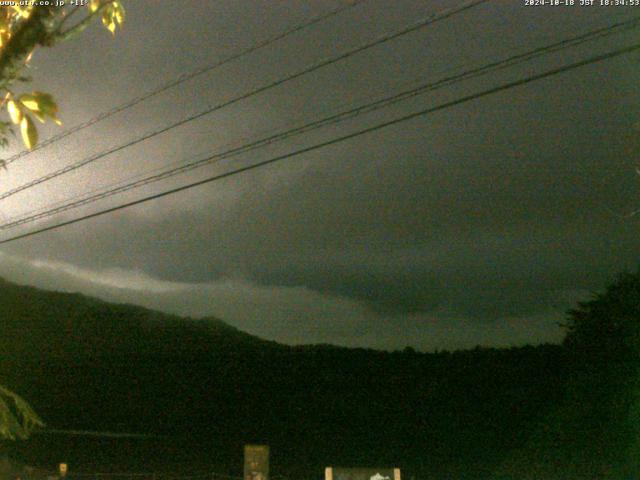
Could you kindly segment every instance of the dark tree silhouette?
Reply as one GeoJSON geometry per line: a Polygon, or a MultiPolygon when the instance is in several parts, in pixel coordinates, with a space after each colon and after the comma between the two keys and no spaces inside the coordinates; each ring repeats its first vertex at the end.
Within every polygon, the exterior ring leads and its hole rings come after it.
{"type": "Polygon", "coordinates": [[[594,295],[591,300],[579,303],[577,308],[568,312],[567,335],[564,341],[567,375],[565,381],[556,387],[563,393],[559,404],[542,417],[529,435],[526,446],[511,453],[496,472],[508,478],[531,479],[547,478],[616,479],[640,478],[640,341],[640,273],[622,273],[603,293],[594,295]]]}
{"type": "Polygon", "coordinates": [[[598,359],[619,359],[636,360],[640,351],[640,271],[636,273],[624,273],[618,276],[617,280],[603,293],[597,295],[591,300],[579,303],[579,307],[569,312],[565,346],[598,359]]]}

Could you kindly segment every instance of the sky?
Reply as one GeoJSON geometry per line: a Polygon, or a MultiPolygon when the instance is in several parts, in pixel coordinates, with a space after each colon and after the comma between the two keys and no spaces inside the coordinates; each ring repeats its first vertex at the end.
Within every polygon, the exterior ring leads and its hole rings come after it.
{"type": "MultiPolygon", "coordinates": [[[[622,270],[636,270],[639,250],[640,176],[636,171],[640,125],[637,52],[479,99],[184,192],[25,239],[0,246],[0,276],[16,282],[53,290],[81,292],[111,301],[131,303],[192,317],[216,317],[250,333],[289,344],[322,343],[389,349],[411,346],[423,351],[561,342],[566,309],[602,289],[622,270]]],[[[640,9],[631,7],[530,7],[523,1],[495,0],[296,79],[106,157],[86,167],[0,201],[0,221],[175,164],[220,151],[443,77],[639,15],[640,9]]],[[[344,4],[340,1],[221,0],[217,2],[128,0],[126,27],[115,36],[96,25],[71,42],[36,52],[31,65],[32,84],[20,88],[52,92],[59,104],[64,127],[43,126],[40,134],[44,139],[171,81],[344,4]]],[[[377,38],[462,1],[369,0],[231,63],[191,80],[12,163],[0,178],[0,191],[8,190],[66,165],[125,142],[377,38]]],[[[498,85],[637,42],[637,28],[433,92],[227,160],[33,224],[0,233],[6,238],[295,150],[498,85]]],[[[21,149],[16,141],[5,157],[21,149]]]]}

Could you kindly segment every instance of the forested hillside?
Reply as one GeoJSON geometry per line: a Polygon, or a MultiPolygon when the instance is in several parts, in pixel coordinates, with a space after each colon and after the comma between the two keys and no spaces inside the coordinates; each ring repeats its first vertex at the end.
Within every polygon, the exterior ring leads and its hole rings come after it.
{"type": "Polygon", "coordinates": [[[458,478],[489,478],[496,473],[515,479],[534,465],[542,472],[548,463],[581,465],[581,472],[597,472],[626,460],[633,436],[626,423],[632,410],[627,389],[633,365],[619,358],[614,368],[602,368],[603,362],[587,363],[578,347],[550,345],[435,353],[389,352],[321,346],[289,347],[257,339],[216,320],[187,320],[127,305],[113,305],[79,295],[45,292],[4,282],[0,291],[0,313],[2,320],[0,379],[30,401],[50,428],[147,433],[148,438],[102,439],[62,436],[42,431],[27,442],[9,445],[13,455],[26,463],[48,466],[64,460],[81,470],[171,470],[240,472],[242,444],[261,441],[271,446],[273,472],[295,478],[318,478],[326,465],[399,465],[408,477],[427,478],[437,475],[454,475],[458,478]]]}

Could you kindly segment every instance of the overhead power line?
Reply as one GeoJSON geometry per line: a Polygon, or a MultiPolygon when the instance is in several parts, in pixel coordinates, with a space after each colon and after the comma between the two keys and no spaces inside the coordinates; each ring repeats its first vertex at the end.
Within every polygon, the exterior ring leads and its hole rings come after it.
{"type": "Polygon", "coordinates": [[[29,223],[67,211],[122,193],[202,167],[221,160],[230,158],[303,133],[350,119],[365,113],[371,112],[434,90],[522,63],[532,59],[617,33],[623,29],[637,28],[640,24],[640,17],[600,28],[544,46],[475,68],[386,97],[288,130],[194,161],[125,183],[120,182],[115,186],[91,195],[92,191],[79,200],[59,202],[58,206],[52,206],[8,221],[0,225],[0,230],[5,230],[29,223]]]}
{"type": "Polygon", "coordinates": [[[129,109],[149,99],[183,83],[215,70],[225,65],[269,46],[284,38],[301,31],[350,9],[369,0],[350,0],[347,4],[336,8],[326,13],[321,14],[281,32],[243,50],[225,57],[213,63],[188,73],[183,74],[151,91],[145,93],[111,109],[101,113],[86,121],[76,125],[49,138],[38,144],[31,150],[26,150],[16,154],[7,159],[4,164],[7,165],[34,152],[59,141],[77,132],[94,125],[116,114],[129,109]]]}
{"type": "Polygon", "coordinates": [[[167,196],[263,167],[287,159],[327,147],[348,140],[367,134],[423,116],[450,108],[474,100],[579,68],[640,50],[640,44],[636,44],[602,54],[593,56],[583,60],[510,82],[425,109],[354,132],[303,148],[259,162],[209,177],[205,179],[148,196],[76,218],[2,240],[0,244],[4,244],[39,234],[100,216],[167,196]]]}
{"type": "Polygon", "coordinates": [[[454,8],[449,8],[428,16],[400,30],[381,36],[374,40],[337,55],[312,64],[297,72],[286,76],[279,79],[197,113],[172,124],[146,134],[131,141],[81,160],[0,194],[0,201],[18,193],[55,178],[83,167],[109,155],[130,147],[151,138],[171,130],[231,105],[274,88],[278,86],[324,67],[346,59],[373,47],[383,44],[402,36],[426,27],[434,23],[451,17],[488,1],[489,0],[472,0],[454,8]]]}
{"type": "Polygon", "coordinates": [[[158,437],[158,435],[152,434],[130,433],[98,431],[82,430],[76,430],[54,429],[49,428],[37,431],[37,433],[42,434],[72,436],[97,437],[98,438],[147,438],[158,437]]]}
{"type": "Polygon", "coordinates": [[[213,472],[209,472],[198,474],[184,474],[176,472],[165,472],[159,473],[155,472],[133,473],[122,472],[114,473],[102,473],[98,472],[80,473],[73,472],[65,477],[71,480],[80,479],[97,480],[106,479],[111,480],[115,479],[122,480],[243,480],[243,477],[232,476],[213,472]]]}

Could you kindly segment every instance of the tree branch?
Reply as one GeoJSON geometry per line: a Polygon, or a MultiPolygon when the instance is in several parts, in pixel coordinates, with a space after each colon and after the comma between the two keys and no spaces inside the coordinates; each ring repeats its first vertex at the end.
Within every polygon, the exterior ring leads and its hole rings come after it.
{"type": "Polygon", "coordinates": [[[52,31],[52,26],[55,22],[56,14],[56,7],[34,7],[30,17],[22,22],[15,33],[12,35],[7,44],[2,50],[0,56],[0,88],[6,87],[9,83],[17,78],[19,73],[24,66],[28,57],[37,45],[42,45],[46,46],[50,45],[50,38],[52,31]]]}
{"type": "Polygon", "coordinates": [[[72,27],[63,32],[59,32],[56,34],[55,41],[64,41],[69,39],[81,33],[91,24],[94,17],[102,13],[103,10],[111,3],[116,0],[108,0],[101,4],[95,11],[91,12],[85,16],[82,20],[77,23],[72,27]]]}

